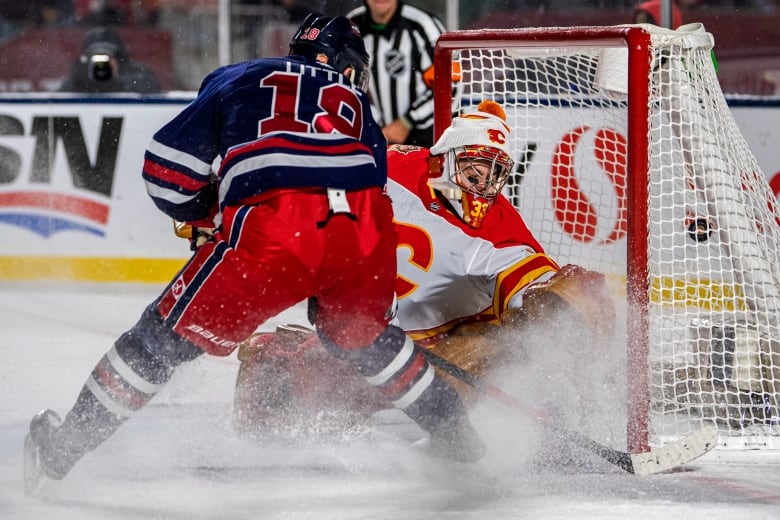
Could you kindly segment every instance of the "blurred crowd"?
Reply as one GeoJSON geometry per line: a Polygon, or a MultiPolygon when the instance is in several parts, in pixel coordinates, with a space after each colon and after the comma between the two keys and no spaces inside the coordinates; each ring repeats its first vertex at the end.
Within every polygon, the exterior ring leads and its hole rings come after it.
{"type": "Polygon", "coordinates": [[[83,26],[118,25],[141,25],[146,26],[155,25],[158,21],[162,0],[30,0],[26,1],[12,0],[0,0],[0,39],[6,39],[21,31],[34,27],[49,26],[68,26],[79,25],[83,26]]]}
{"type": "MultiPolygon", "coordinates": [[[[82,39],[91,28],[114,27],[122,40],[129,56],[155,70],[161,90],[196,90],[203,76],[220,65],[218,22],[220,0],[0,0],[0,61],[5,67],[0,72],[0,92],[57,91],[64,83],[68,72],[66,63],[80,56],[82,39]],[[49,52],[46,45],[59,47],[49,52]]],[[[404,0],[409,4],[431,12],[451,26],[449,1],[458,1],[458,27],[445,27],[465,29],[540,26],[601,25],[654,20],[657,10],[636,10],[645,0],[583,0],[573,3],[568,0],[404,0]]],[[[761,67],[764,75],[779,74],[780,63],[763,64],[768,60],[780,61],[780,0],[676,0],[674,24],[706,20],[716,37],[716,51],[725,59],[740,60],[742,68],[761,67]],[[732,29],[741,18],[751,29],[749,34],[732,29]],[[755,55],[764,61],[754,63],[755,55]]],[[[230,61],[234,62],[284,52],[292,30],[310,11],[318,11],[331,16],[342,15],[363,4],[363,0],[231,0],[230,61]]],[[[765,83],[749,93],[762,94],[780,87],[767,87],[766,80],[751,80],[765,83]]]]}

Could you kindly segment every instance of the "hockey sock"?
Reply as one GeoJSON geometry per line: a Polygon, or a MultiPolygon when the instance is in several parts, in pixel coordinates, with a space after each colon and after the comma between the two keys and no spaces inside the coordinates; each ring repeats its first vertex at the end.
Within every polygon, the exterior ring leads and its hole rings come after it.
{"type": "Polygon", "coordinates": [[[112,435],[121,424],[148,403],[171,377],[176,366],[182,362],[197,357],[201,351],[177,338],[179,349],[171,348],[171,342],[165,342],[165,335],[153,334],[162,331],[160,317],[150,307],[134,328],[122,335],[94,368],[81,391],[76,402],[61,425],[52,432],[47,445],[42,447],[42,453],[46,466],[54,473],[64,476],[86,452],[93,450],[112,435]],[[144,338],[153,336],[159,342],[169,344],[165,347],[156,349],[158,354],[152,354],[144,338]]]}
{"type": "Polygon", "coordinates": [[[401,409],[422,428],[432,434],[437,434],[451,428],[456,424],[467,422],[465,406],[456,391],[434,371],[419,348],[412,342],[400,328],[391,325],[369,346],[354,350],[344,350],[339,348],[328,338],[321,335],[321,341],[332,354],[352,364],[366,379],[372,385],[378,388],[397,408],[401,409]]]}

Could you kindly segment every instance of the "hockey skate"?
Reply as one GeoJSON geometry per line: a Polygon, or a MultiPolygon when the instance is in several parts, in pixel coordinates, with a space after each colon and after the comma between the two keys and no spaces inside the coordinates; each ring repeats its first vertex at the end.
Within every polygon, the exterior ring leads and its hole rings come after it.
{"type": "Polygon", "coordinates": [[[474,463],[481,459],[485,455],[486,447],[466,416],[446,422],[430,432],[427,450],[433,456],[467,464],[474,463]]]}
{"type": "Polygon", "coordinates": [[[30,496],[38,496],[48,480],[61,480],[67,471],[61,472],[50,466],[42,452],[50,441],[52,433],[61,423],[59,416],[52,410],[43,410],[34,416],[30,424],[30,429],[24,440],[24,477],[25,493],[30,496]]]}

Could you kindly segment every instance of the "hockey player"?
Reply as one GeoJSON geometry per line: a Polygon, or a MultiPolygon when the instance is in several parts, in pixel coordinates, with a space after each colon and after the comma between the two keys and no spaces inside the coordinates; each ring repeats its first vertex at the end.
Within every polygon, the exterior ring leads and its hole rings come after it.
{"type": "MultiPolygon", "coordinates": [[[[512,344],[521,339],[530,325],[553,327],[563,312],[582,321],[583,333],[590,328],[594,334],[608,335],[615,315],[601,274],[570,265],[561,268],[546,254],[512,204],[500,193],[514,164],[509,153],[509,130],[502,107],[493,101],[483,101],[476,112],[456,118],[431,149],[401,145],[391,146],[388,151],[389,193],[393,202],[398,238],[398,275],[396,284],[399,323],[419,345],[478,375],[517,353],[502,338],[513,331],[512,344]]],[[[238,357],[242,361],[237,381],[234,418],[237,429],[249,433],[261,431],[271,422],[306,419],[307,410],[333,410],[337,420],[350,422],[389,406],[386,398],[360,381],[352,368],[327,356],[312,335],[300,327],[281,327],[274,333],[258,333],[240,346],[238,357]],[[332,396],[349,384],[352,389],[350,406],[332,396]],[[275,386],[279,380],[287,381],[284,387],[275,386]]],[[[467,386],[454,383],[468,397],[467,386]]]]}
{"type": "Polygon", "coordinates": [[[472,428],[459,395],[427,365],[422,354],[400,328],[388,324],[394,312],[395,244],[391,203],[386,194],[386,142],[371,115],[365,89],[369,60],[358,30],[344,17],[328,18],[315,13],[307,17],[291,41],[289,57],[255,60],[218,69],[206,77],[195,100],[155,134],[146,152],[143,174],[149,194],[160,209],[174,219],[216,229],[213,237],[200,247],[159,297],[146,308],[138,322],[118,339],[93,370],[64,421],[49,409],[34,416],[25,443],[25,490],[34,494],[45,477],[62,480],[80,458],[110,437],[123,422],[148,403],[172,375],[178,365],[206,353],[225,357],[266,320],[307,297],[318,302],[314,322],[321,344],[354,367],[372,385],[385,388],[391,401],[430,433],[432,452],[470,462],[480,457],[485,448],[472,428]],[[221,163],[215,176],[212,164],[221,163]]]}

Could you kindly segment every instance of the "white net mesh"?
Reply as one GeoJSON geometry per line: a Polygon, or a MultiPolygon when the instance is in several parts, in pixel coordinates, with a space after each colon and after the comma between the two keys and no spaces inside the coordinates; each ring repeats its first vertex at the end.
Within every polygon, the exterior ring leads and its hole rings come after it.
{"type": "Polygon", "coordinates": [[[645,240],[648,246],[647,315],[649,325],[647,374],[650,398],[650,441],[676,437],[709,422],[717,422],[723,447],[776,447],[780,432],[780,330],[777,319],[780,302],[780,216],[774,195],[733,119],[721,91],[711,56],[712,37],[699,26],[686,26],[675,32],[641,25],[650,35],[649,55],[630,51],[624,42],[576,39],[576,29],[570,42],[552,37],[548,48],[537,38],[517,38],[522,31],[506,31],[506,39],[488,49],[467,42],[451,56],[460,69],[451,111],[468,113],[482,99],[493,99],[504,105],[512,131],[512,153],[518,165],[505,191],[547,250],[560,264],[573,263],[606,273],[623,288],[627,269],[627,239],[645,240]],[[648,169],[630,173],[627,166],[629,115],[627,80],[633,60],[650,61],[649,98],[645,99],[648,129],[648,149],[632,151],[647,158],[648,169]],[[630,220],[638,218],[628,185],[646,180],[648,193],[645,237],[628,237],[630,220]]]}

